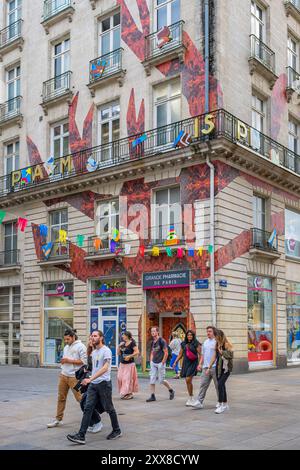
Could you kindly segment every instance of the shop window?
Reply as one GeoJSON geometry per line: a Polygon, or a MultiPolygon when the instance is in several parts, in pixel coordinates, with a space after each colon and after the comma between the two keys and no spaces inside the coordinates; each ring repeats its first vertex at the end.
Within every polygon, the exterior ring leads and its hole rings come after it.
{"type": "Polygon", "coordinates": [[[126,302],[126,279],[116,280],[110,280],[112,279],[104,280],[91,280],[91,305],[94,306],[112,304],[116,304],[126,302]]]}
{"type": "Polygon", "coordinates": [[[47,284],[44,287],[44,326],[45,338],[44,361],[45,364],[52,364],[59,363],[62,357],[64,346],[64,331],[68,328],[73,328],[73,307],[74,303],[73,288],[73,282],[68,282],[66,283],[60,282],[59,283],[47,284]]]}
{"type": "Polygon", "coordinates": [[[20,343],[20,289],[19,285],[14,287],[5,287],[0,289],[0,365],[16,365],[19,363],[20,343]]]}
{"type": "Polygon", "coordinates": [[[287,209],[285,212],[285,251],[288,256],[300,259],[300,213],[295,212],[287,209]]]}
{"type": "Polygon", "coordinates": [[[261,366],[264,363],[268,365],[272,364],[273,358],[273,303],[272,280],[269,278],[265,278],[257,276],[251,276],[248,280],[248,355],[249,363],[256,363],[261,366]]]}
{"type": "Polygon", "coordinates": [[[300,362],[300,283],[292,282],[287,282],[287,356],[289,362],[300,362]]]}

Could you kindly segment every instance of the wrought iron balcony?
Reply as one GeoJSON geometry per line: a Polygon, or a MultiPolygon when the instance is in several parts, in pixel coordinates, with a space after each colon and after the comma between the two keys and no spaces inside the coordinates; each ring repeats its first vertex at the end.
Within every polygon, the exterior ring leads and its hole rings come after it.
{"type": "MultiPolygon", "coordinates": [[[[151,227],[150,231],[151,239],[145,242],[145,246],[147,250],[151,250],[154,247],[164,248],[168,247],[172,249],[176,249],[181,246],[186,246],[186,241],[184,235],[184,226],[179,222],[174,224],[168,225],[163,225],[151,227]],[[174,231],[171,235],[171,227],[174,227],[174,231]]],[[[146,240],[149,238],[148,233],[145,233],[144,239],[146,240]]]]}
{"type": "Polygon", "coordinates": [[[148,74],[150,74],[149,68],[153,65],[158,65],[166,60],[170,60],[174,58],[179,58],[180,62],[184,62],[184,54],[186,49],[183,38],[184,21],[180,21],[172,25],[167,26],[145,37],[145,60],[143,63],[148,74]]]}
{"type": "Polygon", "coordinates": [[[22,21],[21,19],[16,22],[13,23],[7,27],[0,31],[0,50],[10,45],[17,40],[21,38],[21,34],[23,19],[22,21]]]}
{"type": "Polygon", "coordinates": [[[300,0],[285,0],[284,2],[287,16],[292,15],[295,19],[299,21],[300,19],[300,0]]]}
{"type": "MultiPolygon", "coordinates": [[[[72,93],[71,86],[71,80],[72,72],[68,71],[61,75],[55,77],[43,83],[43,104],[46,105],[52,101],[56,101],[60,100],[65,97],[71,97],[72,93]]],[[[43,106],[45,111],[48,108],[43,106]]]]}
{"type": "Polygon", "coordinates": [[[72,0],[45,0],[44,3],[43,16],[43,20],[46,21],[62,12],[63,11],[71,7],[72,3],[72,0]]]}
{"type": "Polygon", "coordinates": [[[290,101],[292,96],[295,91],[299,96],[300,94],[300,74],[297,72],[291,67],[287,67],[287,75],[288,79],[287,90],[288,101],[290,101]]]}
{"type": "Polygon", "coordinates": [[[250,73],[253,74],[255,70],[257,70],[270,81],[272,89],[276,81],[277,77],[275,73],[275,53],[265,44],[258,38],[254,35],[250,35],[251,43],[251,54],[249,59],[250,69],[250,73]]]}
{"type": "Polygon", "coordinates": [[[124,77],[126,72],[123,68],[122,60],[123,58],[123,47],[90,61],[89,70],[89,88],[91,91],[93,97],[94,95],[94,89],[98,86],[103,82],[109,79],[113,78],[118,80],[120,86],[122,86],[124,77]]]}
{"type": "Polygon", "coordinates": [[[10,267],[19,266],[20,264],[20,250],[16,249],[17,250],[5,251],[0,253],[0,268],[10,267]]]}
{"type": "MultiPolygon", "coordinates": [[[[111,250],[110,240],[109,238],[93,236],[88,238],[88,245],[87,249],[88,253],[88,257],[100,257],[98,258],[104,257],[108,258],[109,257],[115,257],[116,253],[111,250]]],[[[118,254],[123,254],[124,249],[124,245],[122,241],[117,244],[117,249],[122,251],[118,254]]]]}
{"type": "Polygon", "coordinates": [[[51,253],[49,257],[42,256],[41,262],[44,263],[58,262],[62,262],[68,260],[70,257],[70,244],[69,242],[63,243],[55,242],[51,251],[51,253]]]}
{"type": "MultiPolygon", "coordinates": [[[[253,160],[258,164],[268,161],[277,167],[293,171],[300,176],[300,156],[292,152],[287,148],[253,128],[223,109],[184,120],[140,134],[123,138],[119,140],[74,153],[56,160],[51,175],[46,163],[30,167],[30,177],[23,179],[28,168],[14,171],[10,174],[0,178],[0,197],[20,193],[26,190],[40,187],[42,192],[46,186],[55,185],[72,178],[72,185],[75,181],[74,177],[84,176],[92,178],[97,178],[101,172],[126,164],[131,166],[135,162],[140,161],[160,159],[169,153],[174,156],[183,153],[197,151],[197,148],[207,144],[207,140],[216,141],[222,139],[233,144],[238,144],[242,152],[249,150],[253,160]],[[182,138],[179,143],[178,138],[181,134],[182,138]],[[259,161],[259,157],[263,157],[263,160],[259,161]],[[193,150],[188,150],[190,145],[193,150]]],[[[268,174],[272,174],[271,166],[268,174]]]]}
{"type": "Polygon", "coordinates": [[[272,233],[267,231],[262,230],[257,228],[253,228],[252,230],[251,228],[251,244],[250,248],[269,252],[278,252],[278,236],[276,235],[274,240],[272,243],[271,240],[272,233]]]}
{"type": "Polygon", "coordinates": [[[17,119],[15,120],[20,120],[22,116],[21,113],[21,104],[22,98],[23,97],[19,96],[17,97],[12,99],[0,105],[0,127],[7,123],[7,122],[17,119]]]}

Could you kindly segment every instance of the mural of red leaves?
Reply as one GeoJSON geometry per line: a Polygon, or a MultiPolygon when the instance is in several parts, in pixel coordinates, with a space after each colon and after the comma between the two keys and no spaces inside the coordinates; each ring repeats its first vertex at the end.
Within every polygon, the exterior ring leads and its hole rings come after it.
{"type": "Polygon", "coordinates": [[[282,118],[287,106],[287,102],[286,91],[288,79],[286,73],[280,75],[276,82],[272,91],[271,102],[272,117],[271,130],[271,136],[275,141],[278,137],[282,123],[282,118]]]}

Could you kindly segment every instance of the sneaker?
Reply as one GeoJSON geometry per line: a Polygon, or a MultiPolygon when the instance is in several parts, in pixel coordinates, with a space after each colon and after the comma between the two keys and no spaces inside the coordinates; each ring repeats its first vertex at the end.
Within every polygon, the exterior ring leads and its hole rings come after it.
{"type": "Polygon", "coordinates": [[[95,424],[92,428],[92,429],[91,433],[96,433],[100,432],[103,428],[103,425],[101,421],[99,423],[95,424]]]}
{"type": "Polygon", "coordinates": [[[220,404],[222,403],[218,402],[215,407],[218,408],[222,405],[220,404]]]}
{"type": "Polygon", "coordinates": [[[109,440],[114,440],[118,438],[122,437],[122,433],[121,430],[116,430],[118,431],[113,431],[108,435],[106,439],[109,440]]]}
{"type": "Polygon", "coordinates": [[[222,405],[220,405],[215,411],[216,414],[220,414],[224,412],[225,410],[226,412],[226,406],[222,405]]]}
{"type": "Polygon", "coordinates": [[[203,409],[204,407],[204,406],[199,400],[195,400],[193,405],[192,406],[193,408],[198,409],[203,409]]]}
{"type": "Polygon", "coordinates": [[[47,424],[47,428],[52,428],[56,427],[61,426],[63,425],[63,421],[60,421],[56,419],[52,422],[47,424]]]}
{"type": "Polygon", "coordinates": [[[85,437],[84,435],[77,433],[75,434],[68,434],[67,437],[68,440],[74,443],[84,445],[86,444],[85,437]]]}
{"type": "Polygon", "coordinates": [[[195,401],[193,397],[189,397],[188,401],[186,402],[186,406],[191,407],[194,405],[195,401]]]}
{"type": "Polygon", "coordinates": [[[224,406],[225,410],[225,411],[229,411],[229,405],[227,404],[222,405],[224,406]]]}
{"type": "Polygon", "coordinates": [[[93,431],[94,426],[90,426],[89,428],[88,426],[87,432],[92,433],[93,431]]]}
{"type": "Polygon", "coordinates": [[[146,401],[147,403],[156,401],[156,398],[154,394],[152,394],[146,401]]]}
{"type": "Polygon", "coordinates": [[[170,390],[169,392],[170,394],[170,400],[173,400],[175,396],[175,391],[174,390],[170,390]]]}

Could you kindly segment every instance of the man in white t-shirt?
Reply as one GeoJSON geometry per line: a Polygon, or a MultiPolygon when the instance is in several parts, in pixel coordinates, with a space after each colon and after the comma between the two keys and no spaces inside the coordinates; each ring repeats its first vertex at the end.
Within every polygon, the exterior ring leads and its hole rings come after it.
{"type": "MultiPolygon", "coordinates": [[[[216,362],[210,369],[210,364],[214,353],[216,349],[216,342],[215,338],[216,332],[216,328],[211,326],[207,327],[207,339],[202,346],[202,353],[200,361],[200,366],[202,367],[202,371],[199,394],[197,399],[192,408],[203,409],[203,403],[208,389],[213,379],[216,391],[218,398],[218,385],[216,373],[216,362]]],[[[219,403],[217,403],[218,408],[219,403]]]]}
{"type": "Polygon", "coordinates": [[[112,400],[111,364],[112,360],[112,351],[105,345],[103,332],[99,331],[94,331],[92,334],[92,342],[95,348],[92,354],[92,362],[93,364],[92,375],[89,379],[85,379],[81,384],[84,386],[89,384],[84,412],[79,432],[74,434],[67,435],[67,439],[77,444],[86,444],[85,437],[94,410],[98,402],[100,401],[103,409],[109,414],[113,430],[107,437],[108,440],[116,439],[122,436],[118,421],[117,415],[112,400]]]}

